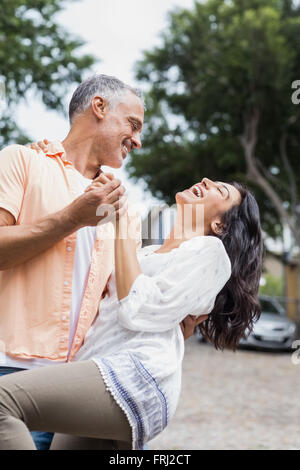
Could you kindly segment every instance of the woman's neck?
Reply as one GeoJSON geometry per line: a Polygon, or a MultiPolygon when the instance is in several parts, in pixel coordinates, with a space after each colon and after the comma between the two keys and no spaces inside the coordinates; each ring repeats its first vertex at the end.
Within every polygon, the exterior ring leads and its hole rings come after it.
{"type": "Polygon", "coordinates": [[[200,227],[195,230],[183,226],[182,219],[179,215],[177,217],[174,224],[169,234],[166,238],[164,242],[161,246],[157,251],[161,253],[170,251],[174,249],[179,247],[182,242],[189,240],[194,237],[202,235],[205,235],[204,230],[200,227]]]}

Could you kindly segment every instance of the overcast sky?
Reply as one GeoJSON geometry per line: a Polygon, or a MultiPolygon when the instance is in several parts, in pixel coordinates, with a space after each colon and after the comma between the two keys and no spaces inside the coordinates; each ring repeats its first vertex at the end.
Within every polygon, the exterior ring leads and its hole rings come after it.
{"type": "MultiPolygon", "coordinates": [[[[87,44],[82,48],[82,52],[91,53],[102,61],[95,66],[93,72],[97,72],[115,76],[130,84],[136,85],[134,78],[133,67],[136,61],[142,57],[142,51],[153,47],[160,42],[160,34],[166,27],[167,12],[177,6],[191,8],[194,0],[79,0],[75,2],[70,2],[67,8],[58,17],[58,21],[64,28],[85,40],[87,44]]],[[[45,108],[43,104],[31,98],[29,103],[20,106],[17,116],[17,121],[33,138],[38,140],[44,137],[61,140],[65,137],[69,129],[68,122],[60,115],[45,108]]],[[[153,200],[145,191],[142,186],[129,182],[124,169],[113,171],[124,183],[128,190],[128,197],[133,201],[138,202],[138,208],[144,217],[153,200]]],[[[70,96],[66,97],[66,102],[68,103],[75,88],[70,90],[70,96]]]]}

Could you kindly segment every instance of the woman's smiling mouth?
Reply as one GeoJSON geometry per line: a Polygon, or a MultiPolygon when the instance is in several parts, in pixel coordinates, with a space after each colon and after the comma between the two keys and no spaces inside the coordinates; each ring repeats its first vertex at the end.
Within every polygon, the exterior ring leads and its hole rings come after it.
{"type": "Polygon", "coordinates": [[[192,194],[199,198],[203,198],[204,197],[204,193],[202,188],[201,188],[200,184],[197,184],[193,186],[190,191],[192,192],[192,194]]]}

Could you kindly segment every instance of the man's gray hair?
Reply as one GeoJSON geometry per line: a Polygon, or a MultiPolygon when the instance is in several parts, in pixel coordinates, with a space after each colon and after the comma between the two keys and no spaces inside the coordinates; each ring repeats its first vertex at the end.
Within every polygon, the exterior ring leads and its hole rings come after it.
{"type": "Polygon", "coordinates": [[[129,91],[134,94],[143,101],[143,95],[140,89],[131,87],[115,77],[102,74],[98,74],[92,76],[81,83],[75,91],[70,102],[69,109],[69,118],[71,125],[75,116],[82,113],[87,110],[91,103],[93,97],[98,95],[105,99],[109,107],[113,107],[119,103],[124,95],[129,91]]]}

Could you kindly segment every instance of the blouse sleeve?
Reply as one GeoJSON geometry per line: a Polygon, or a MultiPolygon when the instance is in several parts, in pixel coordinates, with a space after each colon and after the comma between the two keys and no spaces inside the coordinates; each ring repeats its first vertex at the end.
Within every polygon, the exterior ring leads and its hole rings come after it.
{"type": "Polygon", "coordinates": [[[231,275],[231,264],[222,242],[218,238],[211,236],[202,236],[183,242],[178,249],[174,250],[173,259],[167,268],[155,276],[139,275],[132,285],[128,296],[119,301],[118,318],[123,327],[136,331],[162,332],[174,328],[189,314],[194,315],[209,314],[213,308],[217,294],[221,291],[231,275]]]}

